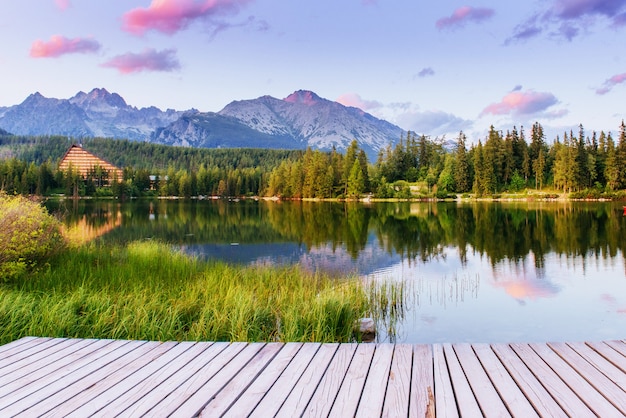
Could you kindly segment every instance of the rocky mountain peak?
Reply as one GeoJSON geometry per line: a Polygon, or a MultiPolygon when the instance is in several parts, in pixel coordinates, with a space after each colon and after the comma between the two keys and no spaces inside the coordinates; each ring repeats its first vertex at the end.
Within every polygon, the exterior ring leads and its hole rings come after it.
{"type": "Polygon", "coordinates": [[[80,92],[70,99],[69,101],[82,107],[91,107],[95,105],[102,105],[104,104],[116,108],[124,108],[128,106],[124,99],[116,93],[109,93],[105,88],[95,88],[88,93],[80,92]]]}
{"type": "Polygon", "coordinates": [[[54,99],[48,99],[38,92],[29,95],[22,103],[22,105],[29,105],[31,106],[36,105],[40,105],[48,101],[54,101],[54,99]]]}
{"type": "Polygon", "coordinates": [[[284,100],[285,102],[302,104],[309,106],[319,103],[323,102],[324,100],[312,91],[304,90],[298,90],[285,98],[284,100]]]}

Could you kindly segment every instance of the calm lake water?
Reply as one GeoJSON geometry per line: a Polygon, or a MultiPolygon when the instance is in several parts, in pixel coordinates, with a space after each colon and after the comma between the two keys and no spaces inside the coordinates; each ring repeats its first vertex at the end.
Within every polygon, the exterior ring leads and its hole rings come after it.
{"type": "Polygon", "coordinates": [[[626,338],[626,221],[622,203],[554,202],[514,202],[378,203],[374,204],[317,202],[211,201],[142,200],[125,203],[110,201],[47,202],[49,210],[58,213],[77,239],[120,243],[146,239],[159,239],[198,257],[244,264],[273,263],[298,263],[308,269],[353,274],[378,280],[404,281],[406,302],[404,315],[395,326],[395,335],[379,334],[378,340],[417,343],[450,342],[583,341],[626,338]]]}

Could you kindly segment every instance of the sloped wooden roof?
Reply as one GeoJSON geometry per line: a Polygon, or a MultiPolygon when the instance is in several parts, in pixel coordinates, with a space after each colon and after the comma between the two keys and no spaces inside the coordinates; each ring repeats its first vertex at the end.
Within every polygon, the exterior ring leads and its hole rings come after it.
{"type": "Polygon", "coordinates": [[[113,165],[106,161],[101,159],[85,150],[78,145],[72,145],[64,155],[59,164],[59,170],[67,170],[71,166],[75,169],[84,177],[88,174],[89,170],[97,166],[99,166],[104,169],[109,173],[109,179],[113,179],[116,173],[119,180],[121,180],[123,176],[123,170],[113,165]]]}

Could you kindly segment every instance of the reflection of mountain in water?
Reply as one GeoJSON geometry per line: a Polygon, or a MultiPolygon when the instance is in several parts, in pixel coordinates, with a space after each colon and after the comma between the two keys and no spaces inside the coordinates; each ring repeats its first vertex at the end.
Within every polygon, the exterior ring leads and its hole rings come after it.
{"type": "Polygon", "coordinates": [[[205,260],[216,260],[236,264],[263,264],[267,263],[286,264],[291,264],[296,262],[306,251],[302,246],[294,243],[247,244],[232,243],[230,244],[185,244],[174,247],[190,255],[198,257],[205,260]]]}
{"type": "Polygon", "coordinates": [[[317,244],[310,248],[302,244],[292,243],[268,243],[264,244],[244,243],[216,244],[186,244],[174,246],[188,254],[207,260],[220,260],[228,263],[245,264],[267,264],[288,265],[297,264],[310,271],[319,271],[331,274],[335,273],[340,274],[353,273],[359,275],[368,275],[375,271],[389,267],[401,261],[401,257],[397,254],[391,255],[380,251],[375,234],[371,233],[363,250],[359,252],[358,257],[354,258],[344,246],[331,243],[317,244]]]}

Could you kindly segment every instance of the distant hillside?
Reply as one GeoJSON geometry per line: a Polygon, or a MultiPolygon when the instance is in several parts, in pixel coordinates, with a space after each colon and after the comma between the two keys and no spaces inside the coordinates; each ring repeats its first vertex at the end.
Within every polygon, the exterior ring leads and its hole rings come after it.
{"type": "MultiPolygon", "coordinates": [[[[81,141],[81,145],[84,149],[105,160],[121,168],[128,167],[153,171],[171,168],[178,170],[196,170],[202,165],[227,170],[235,169],[258,168],[269,170],[284,160],[294,160],[302,156],[302,150],[252,149],[243,148],[235,149],[216,149],[180,147],[127,140],[117,140],[101,138],[86,138],[81,141]]],[[[0,140],[0,155],[18,158],[28,163],[32,162],[38,165],[47,161],[56,165],[68,149],[74,142],[70,139],[60,136],[44,137],[33,137],[15,136],[0,140]]]]}

